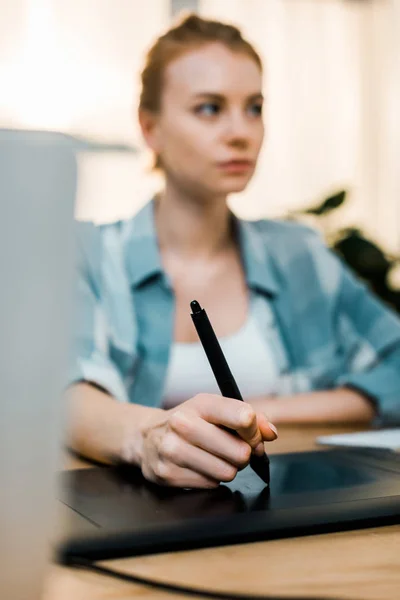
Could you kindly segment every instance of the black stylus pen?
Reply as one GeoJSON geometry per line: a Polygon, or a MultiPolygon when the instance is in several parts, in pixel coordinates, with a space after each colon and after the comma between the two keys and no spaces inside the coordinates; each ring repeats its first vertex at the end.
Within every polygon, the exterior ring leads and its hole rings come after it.
{"type": "MultiPolygon", "coordinates": [[[[190,304],[192,311],[191,316],[201,342],[222,395],[228,397],[243,401],[241,394],[227,362],[206,312],[195,299],[190,304]]],[[[254,471],[268,486],[270,482],[270,477],[269,458],[265,452],[264,455],[260,456],[252,454],[250,460],[250,466],[254,471]]],[[[238,435],[236,431],[228,429],[234,435],[238,435]]]]}

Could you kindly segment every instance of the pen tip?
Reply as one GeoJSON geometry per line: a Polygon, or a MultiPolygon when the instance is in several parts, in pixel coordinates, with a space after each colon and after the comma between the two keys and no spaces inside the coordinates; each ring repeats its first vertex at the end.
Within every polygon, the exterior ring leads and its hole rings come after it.
{"type": "Polygon", "coordinates": [[[201,311],[202,309],[199,303],[195,300],[193,300],[192,302],[191,300],[190,306],[192,310],[193,313],[197,313],[201,311]]]}

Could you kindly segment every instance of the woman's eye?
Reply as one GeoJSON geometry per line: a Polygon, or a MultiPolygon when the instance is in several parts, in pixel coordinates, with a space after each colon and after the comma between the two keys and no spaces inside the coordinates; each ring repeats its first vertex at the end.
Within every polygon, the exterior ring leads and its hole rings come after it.
{"type": "Polygon", "coordinates": [[[206,116],[213,116],[217,115],[220,111],[221,107],[218,104],[214,103],[204,103],[196,107],[195,112],[198,114],[206,116]]]}
{"type": "Polygon", "coordinates": [[[261,116],[263,107],[262,104],[254,104],[249,107],[249,109],[250,113],[254,116],[261,116]]]}

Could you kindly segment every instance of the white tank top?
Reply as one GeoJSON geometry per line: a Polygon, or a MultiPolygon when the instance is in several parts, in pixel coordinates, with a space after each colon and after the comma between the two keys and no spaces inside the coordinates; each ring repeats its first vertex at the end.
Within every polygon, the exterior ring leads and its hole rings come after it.
{"type": "MultiPolygon", "coordinates": [[[[254,313],[251,302],[249,315],[244,325],[236,333],[218,339],[244,400],[257,396],[273,394],[277,391],[279,371],[266,337],[261,334],[254,318],[254,313]]],[[[221,394],[204,351],[200,342],[187,343],[173,342],[171,349],[164,391],[162,407],[166,409],[171,408],[192,397],[199,393],[208,393],[221,394]]]]}

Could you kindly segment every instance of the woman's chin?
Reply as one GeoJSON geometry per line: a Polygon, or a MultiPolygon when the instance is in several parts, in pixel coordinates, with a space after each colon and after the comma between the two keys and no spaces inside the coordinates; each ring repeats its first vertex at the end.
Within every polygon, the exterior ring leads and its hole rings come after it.
{"type": "Polygon", "coordinates": [[[222,186],[226,189],[224,189],[224,193],[228,195],[229,194],[239,193],[245,190],[249,182],[248,180],[244,181],[236,180],[238,181],[228,182],[226,186],[222,186]]]}
{"type": "Polygon", "coordinates": [[[206,196],[220,197],[221,196],[223,197],[232,194],[239,193],[245,190],[249,183],[252,177],[230,177],[222,179],[215,180],[209,179],[205,179],[200,183],[199,187],[202,187],[204,191],[206,196]],[[208,185],[204,186],[204,181],[207,181],[208,185]]]}
{"type": "Polygon", "coordinates": [[[252,178],[254,171],[240,174],[239,173],[226,176],[221,182],[221,184],[226,190],[226,194],[243,192],[248,185],[252,178]]]}

